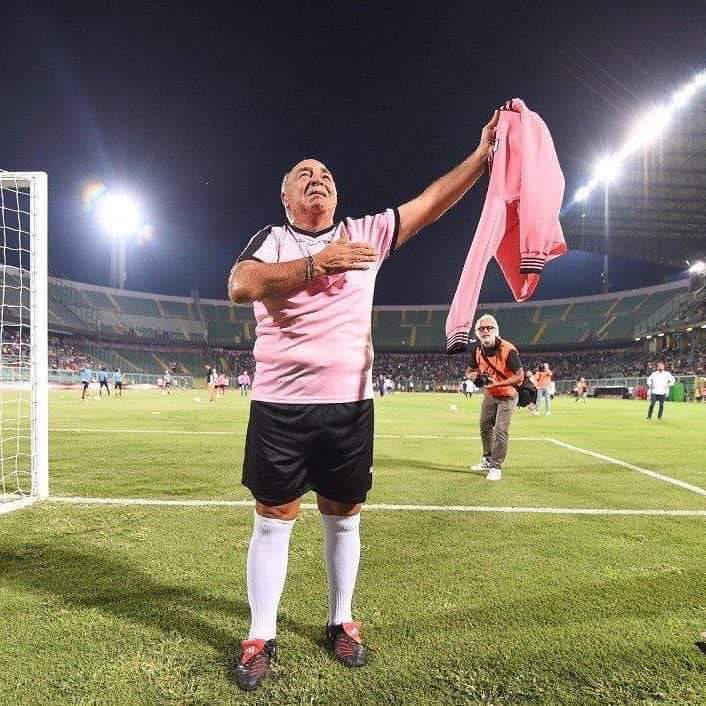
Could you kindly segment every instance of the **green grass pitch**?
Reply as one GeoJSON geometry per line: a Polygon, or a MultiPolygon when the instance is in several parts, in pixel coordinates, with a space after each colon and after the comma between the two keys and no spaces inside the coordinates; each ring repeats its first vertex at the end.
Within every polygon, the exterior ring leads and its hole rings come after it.
{"type": "MultiPolygon", "coordinates": [[[[534,417],[519,409],[512,422],[510,450],[501,483],[490,483],[466,469],[479,458],[478,427],[479,400],[439,394],[399,394],[376,402],[375,484],[362,523],[363,552],[354,609],[372,653],[367,668],[348,671],[329,658],[322,639],[327,606],[321,523],[315,511],[304,510],[293,531],[288,578],[281,606],[278,661],[260,691],[244,696],[228,679],[228,669],[246,632],[245,560],[253,508],[233,506],[100,505],[49,502],[0,516],[0,704],[217,704],[605,704],[706,704],[706,657],[694,645],[706,627],[706,495],[697,491],[706,487],[706,405],[667,404],[663,423],[645,421],[645,402],[556,399],[552,417],[534,417]],[[551,509],[666,511],[662,514],[549,513],[551,509]],[[373,507],[382,504],[455,507],[462,509],[427,511],[373,507]]],[[[127,390],[123,398],[79,402],[80,393],[52,392],[50,424],[51,495],[57,497],[193,500],[248,500],[239,482],[248,406],[236,393],[209,405],[203,390],[168,395],[127,390]]]]}

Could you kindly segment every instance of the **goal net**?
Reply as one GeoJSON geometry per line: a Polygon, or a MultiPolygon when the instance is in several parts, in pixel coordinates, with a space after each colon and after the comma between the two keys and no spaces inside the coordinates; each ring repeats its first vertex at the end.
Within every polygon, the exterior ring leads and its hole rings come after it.
{"type": "Polygon", "coordinates": [[[47,174],[31,172],[20,173],[0,171],[0,464],[0,514],[23,506],[48,495],[48,396],[47,375],[48,365],[47,334],[47,174]]]}

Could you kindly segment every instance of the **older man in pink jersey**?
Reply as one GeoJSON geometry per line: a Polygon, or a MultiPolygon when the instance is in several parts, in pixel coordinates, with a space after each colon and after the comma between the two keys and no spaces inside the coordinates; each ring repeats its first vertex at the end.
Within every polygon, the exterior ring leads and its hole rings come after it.
{"type": "Polygon", "coordinates": [[[247,558],[247,585],[252,624],[234,675],[240,689],[256,690],[267,672],[275,650],[277,612],[287,570],[289,539],[304,494],[313,489],[323,521],[329,593],[328,643],[335,657],[346,666],[362,666],[367,661],[359,624],[352,620],[352,601],[360,555],[360,509],[372,484],[373,432],[371,313],[376,275],[385,259],[425,226],[433,222],[460,199],[484,171],[493,142],[498,112],[484,128],[476,151],[409,202],[371,216],[333,220],[337,202],[336,186],[330,170],[317,159],[305,159],[294,166],[284,178],[280,195],[288,221],[282,226],[269,226],[253,236],[231,271],[228,296],[237,303],[252,302],[257,323],[254,353],[256,364],[242,478],[256,500],[255,522],[247,558]]]}

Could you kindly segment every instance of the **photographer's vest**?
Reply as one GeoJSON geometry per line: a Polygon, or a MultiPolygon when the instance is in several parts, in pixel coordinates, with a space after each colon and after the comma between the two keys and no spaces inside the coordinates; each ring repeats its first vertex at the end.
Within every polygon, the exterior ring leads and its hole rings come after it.
{"type": "MultiPolygon", "coordinates": [[[[479,341],[475,355],[475,361],[480,372],[489,375],[494,382],[501,382],[501,378],[506,379],[516,374],[507,367],[508,357],[512,351],[517,352],[517,349],[510,343],[497,337],[496,344],[495,355],[488,355],[487,351],[484,351],[489,362],[481,355],[482,345],[479,341]]],[[[492,396],[498,398],[513,398],[517,393],[515,386],[507,386],[497,390],[487,391],[492,396]]]]}

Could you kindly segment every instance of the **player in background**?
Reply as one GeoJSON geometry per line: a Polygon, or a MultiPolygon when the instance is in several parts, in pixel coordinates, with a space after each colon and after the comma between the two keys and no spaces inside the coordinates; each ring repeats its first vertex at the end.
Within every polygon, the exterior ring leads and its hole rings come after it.
{"type": "Polygon", "coordinates": [[[169,369],[165,369],[163,377],[164,388],[169,396],[172,383],[172,377],[169,369]]]}
{"type": "Polygon", "coordinates": [[[579,400],[583,400],[583,403],[586,404],[588,395],[588,386],[585,378],[581,377],[576,384],[576,397],[575,402],[576,404],[579,400]]]}
{"type": "Polygon", "coordinates": [[[540,410],[542,401],[545,403],[545,411],[547,416],[551,416],[551,400],[550,387],[552,380],[553,374],[547,363],[541,363],[535,375],[535,385],[537,389],[537,410],[540,410]]]}
{"type": "Polygon", "coordinates": [[[385,378],[382,374],[378,376],[378,383],[377,381],[378,391],[381,398],[385,397],[386,391],[385,378]]]}
{"type": "Polygon", "coordinates": [[[207,365],[206,370],[206,384],[209,398],[209,402],[215,401],[216,397],[217,370],[210,365],[207,365]]]}
{"type": "Polygon", "coordinates": [[[414,393],[415,389],[415,384],[413,378],[410,378],[408,382],[408,392],[413,393],[414,393]]]}
{"type": "Polygon", "coordinates": [[[114,380],[114,390],[115,396],[122,396],[122,374],[120,369],[116,369],[113,376],[114,380]]]}
{"type": "Polygon", "coordinates": [[[224,397],[225,391],[225,385],[226,377],[222,371],[218,376],[216,385],[219,398],[220,397],[224,397]]]}
{"type": "Polygon", "coordinates": [[[82,394],[81,399],[84,400],[92,378],[92,371],[89,364],[80,370],[80,380],[82,384],[82,394]]]}
{"type": "Polygon", "coordinates": [[[247,371],[245,371],[238,376],[237,380],[240,390],[240,397],[247,397],[249,389],[251,382],[251,380],[247,371]]]}
{"type": "Polygon", "coordinates": [[[650,402],[647,416],[647,420],[651,420],[654,407],[656,402],[659,402],[657,421],[662,421],[664,402],[668,394],[670,389],[675,383],[675,379],[671,373],[665,370],[665,364],[662,360],[657,363],[657,370],[650,375],[647,380],[647,385],[650,392],[650,402]]]}
{"type": "Polygon", "coordinates": [[[104,366],[101,366],[98,374],[99,388],[99,396],[102,396],[102,390],[104,386],[109,397],[110,393],[108,382],[108,375],[106,371],[104,366]]]}

